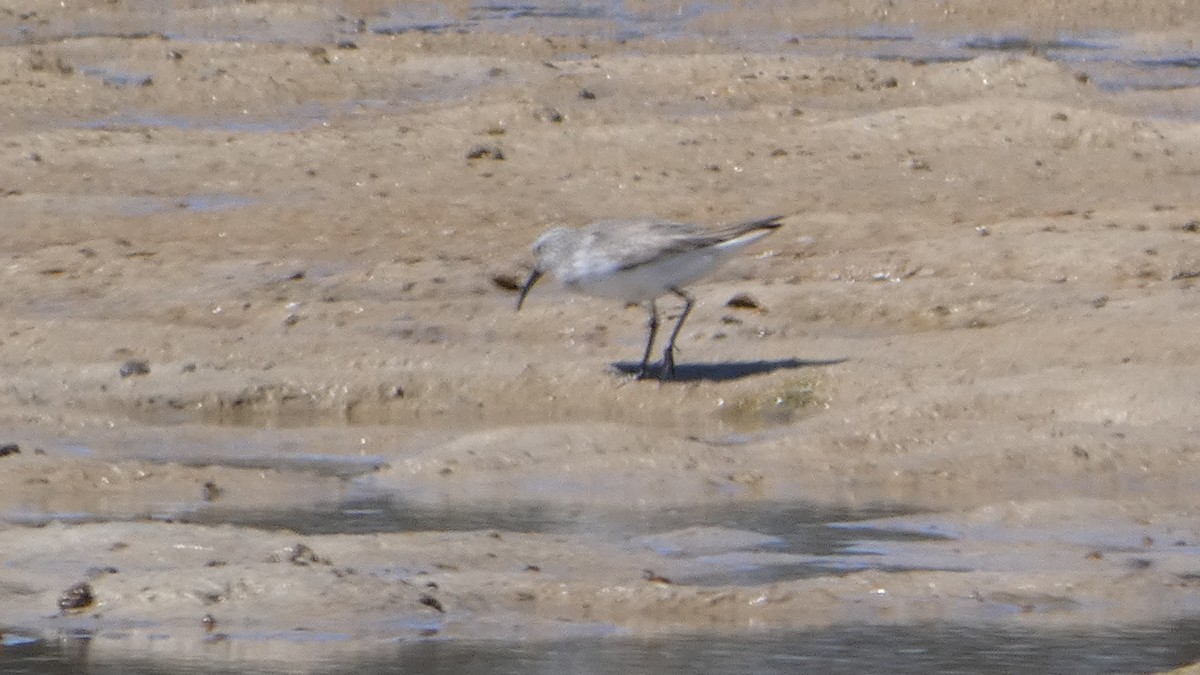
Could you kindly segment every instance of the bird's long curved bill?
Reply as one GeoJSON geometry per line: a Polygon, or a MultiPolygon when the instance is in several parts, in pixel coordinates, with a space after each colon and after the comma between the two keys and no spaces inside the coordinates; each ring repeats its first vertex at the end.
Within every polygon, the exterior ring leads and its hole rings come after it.
{"type": "Polygon", "coordinates": [[[527,280],[522,287],[519,294],[516,306],[516,311],[520,310],[526,297],[536,282],[540,279],[544,272],[535,269],[531,273],[527,280]]]}

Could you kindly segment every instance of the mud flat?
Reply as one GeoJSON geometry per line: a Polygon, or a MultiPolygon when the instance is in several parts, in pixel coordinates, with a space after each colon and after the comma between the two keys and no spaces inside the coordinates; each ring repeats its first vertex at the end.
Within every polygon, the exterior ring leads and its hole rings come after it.
{"type": "Polygon", "coordinates": [[[233,3],[155,11],[119,1],[96,8],[0,9],[0,217],[5,227],[0,305],[0,664],[51,662],[106,668],[336,669],[388,662],[444,673],[486,653],[502,669],[769,668],[799,661],[863,671],[893,653],[892,671],[1034,666],[1059,671],[1167,669],[1200,659],[1200,443],[1197,439],[1200,120],[1193,7],[1118,3],[1004,3],[1004,10],[939,2],[937,14],[859,3],[686,5],[673,16],[601,3],[585,12],[442,4],[418,16],[383,3],[233,3]],[[547,226],[646,214],[709,224],[787,213],[784,228],[692,290],[699,301],[682,335],[675,382],[633,382],[621,373],[640,356],[644,313],[541,285],[516,315],[514,286],[529,269],[528,244],[547,226]],[[848,648],[866,633],[884,647],[848,648]]]}

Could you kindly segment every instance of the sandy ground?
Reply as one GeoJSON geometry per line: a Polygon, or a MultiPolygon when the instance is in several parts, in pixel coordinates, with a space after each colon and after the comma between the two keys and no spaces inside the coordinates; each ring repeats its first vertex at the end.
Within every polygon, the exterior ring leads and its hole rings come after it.
{"type": "MultiPolygon", "coordinates": [[[[0,458],[0,626],[37,633],[88,629],[121,650],[159,634],[186,653],[217,632],[330,631],[361,642],[410,637],[560,637],[609,627],[637,633],[937,620],[1079,625],[1149,622],[1200,614],[1200,443],[1197,439],[1200,126],[1195,89],[1105,91],[1085,71],[1030,51],[986,52],[967,62],[888,61],[840,55],[838,45],[771,40],[736,50],[718,40],[615,40],[481,32],[355,32],[353,16],[375,21],[379,3],[351,3],[340,17],[318,5],[261,2],[170,13],[183,37],[164,36],[138,7],[1,9],[8,45],[0,49],[0,217],[4,223],[0,344],[2,441],[20,449],[0,458]],[[639,358],[645,313],[540,285],[518,315],[513,287],[530,269],[529,243],[547,226],[647,214],[711,225],[786,213],[785,227],[692,289],[699,302],[681,336],[677,382],[633,382],[613,369],[639,358]],[[889,548],[890,561],[917,569],[708,587],[654,578],[688,577],[705,554],[754,551],[753,533],[698,526],[659,534],[683,548],[612,534],[603,514],[624,510],[753,508],[796,501],[850,509],[886,504],[919,512],[885,524],[955,538],[889,548]],[[439,509],[541,507],[593,515],[572,532],[510,529],[314,535],[169,521],[200,509],[301,509],[358,494],[439,509]],[[187,28],[250,32],[267,24],[299,38],[260,42],[191,38],[187,28]],[[86,580],[95,601],[60,615],[59,596],[86,580]],[[728,307],[736,294],[750,294],[758,308],[728,307]]],[[[800,35],[912,24],[947,33],[1008,30],[1042,11],[1054,31],[1118,31],[1142,45],[1175,46],[1200,23],[1191,3],[1053,2],[936,5],[942,12],[901,17],[889,3],[827,3],[747,18],[705,15],[696,30],[769,24],[800,35]]]]}

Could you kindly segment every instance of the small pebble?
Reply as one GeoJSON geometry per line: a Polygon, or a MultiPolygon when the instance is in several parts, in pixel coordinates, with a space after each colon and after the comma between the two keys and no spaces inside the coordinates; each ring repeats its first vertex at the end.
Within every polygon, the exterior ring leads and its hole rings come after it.
{"type": "Polygon", "coordinates": [[[509,274],[501,274],[494,274],[491,278],[493,285],[503,290],[516,292],[520,290],[521,284],[516,277],[509,274]]]}
{"type": "Polygon", "coordinates": [[[505,159],[504,153],[499,146],[493,145],[474,145],[466,153],[466,158],[470,160],[479,159],[490,159],[500,161],[505,159]]]}
{"type": "Polygon", "coordinates": [[[60,595],[57,602],[59,608],[64,611],[70,611],[83,609],[93,604],[95,599],[91,585],[85,582],[74,584],[60,595]]]}
{"type": "Polygon", "coordinates": [[[757,300],[747,293],[739,293],[730,298],[725,304],[725,306],[737,309],[746,309],[758,311],[765,311],[761,304],[757,300]]]}
{"type": "Polygon", "coordinates": [[[546,106],[534,112],[534,118],[540,121],[555,123],[562,123],[565,119],[561,112],[554,108],[546,106]]]}
{"type": "Polygon", "coordinates": [[[210,480],[205,482],[202,487],[202,501],[209,502],[216,500],[221,495],[223,491],[215,482],[210,480]]]}
{"type": "Polygon", "coordinates": [[[130,359],[120,366],[119,373],[121,378],[126,378],[137,375],[148,375],[151,371],[150,367],[147,361],[138,359],[130,359]]]}
{"type": "Polygon", "coordinates": [[[652,583],[665,585],[669,585],[673,583],[669,578],[656,574],[653,570],[647,569],[643,571],[643,579],[652,583]]]}
{"type": "Polygon", "coordinates": [[[420,604],[434,609],[439,612],[444,613],[445,611],[444,607],[441,602],[431,595],[427,594],[422,594],[419,599],[420,604]]]}

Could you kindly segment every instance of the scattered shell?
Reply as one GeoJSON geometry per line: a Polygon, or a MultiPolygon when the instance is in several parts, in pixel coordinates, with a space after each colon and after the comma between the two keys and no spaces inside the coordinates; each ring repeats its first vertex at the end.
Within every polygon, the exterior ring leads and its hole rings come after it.
{"type": "Polygon", "coordinates": [[[444,607],[440,601],[433,596],[428,594],[422,594],[419,599],[420,604],[431,608],[441,613],[445,612],[444,607]]]}

